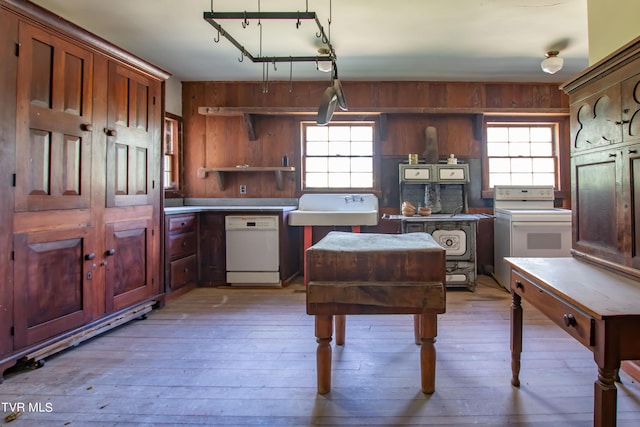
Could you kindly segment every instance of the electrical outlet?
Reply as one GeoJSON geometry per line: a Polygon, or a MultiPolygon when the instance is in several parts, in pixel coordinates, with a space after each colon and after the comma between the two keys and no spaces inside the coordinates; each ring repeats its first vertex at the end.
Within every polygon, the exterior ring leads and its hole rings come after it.
{"type": "Polygon", "coordinates": [[[246,193],[247,189],[246,185],[240,185],[240,186],[239,190],[241,195],[247,194],[246,193]]]}

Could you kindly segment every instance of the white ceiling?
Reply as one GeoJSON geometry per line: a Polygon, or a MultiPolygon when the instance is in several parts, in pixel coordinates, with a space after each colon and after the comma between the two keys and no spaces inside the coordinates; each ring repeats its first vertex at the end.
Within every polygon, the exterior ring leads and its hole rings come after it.
{"type": "MultiPolygon", "coordinates": [[[[263,65],[247,60],[239,62],[240,52],[224,37],[216,44],[217,31],[203,19],[203,11],[224,12],[257,11],[259,2],[262,12],[307,10],[316,12],[326,32],[331,15],[330,37],[336,53],[339,78],[345,80],[499,81],[508,82],[564,82],[588,66],[587,0],[332,0],[107,0],[31,0],[36,3],[156,65],[183,81],[260,81],[263,77],[263,65]],[[559,46],[565,62],[564,68],[554,75],[542,73],[540,64],[545,52],[559,46]]],[[[299,29],[295,29],[295,21],[262,20],[263,56],[315,56],[320,42],[315,36],[316,25],[311,21],[303,21],[299,29]]],[[[291,72],[294,80],[329,80],[330,75],[316,71],[315,62],[307,63],[280,63],[269,67],[268,80],[289,80],[291,72]]],[[[223,27],[255,56],[259,55],[258,21],[251,21],[245,30],[240,21],[222,22],[223,27]]]]}

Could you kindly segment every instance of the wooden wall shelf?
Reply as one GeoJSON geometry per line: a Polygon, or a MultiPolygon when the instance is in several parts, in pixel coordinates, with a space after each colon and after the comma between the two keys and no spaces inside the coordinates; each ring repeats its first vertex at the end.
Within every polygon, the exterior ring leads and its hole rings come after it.
{"type": "Polygon", "coordinates": [[[278,190],[283,190],[283,172],[295,172],[295,167],[218,167],[210,168],[200,167],[197,171],[197,178],[206,178],[209,172],[215,173],[220,190],[223,191],[225,187],[224,177],[225,173],[240,173],[273,172],[275,173],[276,183],[278,190]]]}

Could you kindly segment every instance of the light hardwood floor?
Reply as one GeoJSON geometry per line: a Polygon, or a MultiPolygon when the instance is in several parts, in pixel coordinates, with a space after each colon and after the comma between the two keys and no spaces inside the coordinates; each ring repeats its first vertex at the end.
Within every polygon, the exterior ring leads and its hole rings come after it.
{"type": "MultiPolygon", "coordinates": [[[[24,403],[26,410],[11,426],[220,426],[231,427],[270,426],[512,426],[592,426],[593,385],[597,372],[592,354],[530,306],[525,304],[524,347],[520,389],[510,386],[509,313],[510,295],[491,278],[481,275],[476,293],[456,289],[447,293],[447,313],[439,316],[437,348],[436,391],[431,397],[420,393],[419,348],[413,343],[412,316],[352,316],[347,318],[346,346],[333,349],[332,391],[324,397],[316,394],[314,319],[306,314],[304,287],[298,284],[282,289],[259,289],[199,288],[173,301],[144,320],[136,321],[47,359],[44,368],[8,373],[0,387],[0,412],[3,418],[11,412],[8,404],[24,403]],[[42,412],[32,410],[40,405],[42,412]]],[[[640,385],[622,372],[622,384],[618,384],[618,426],[640,426],[640,385]]]]}

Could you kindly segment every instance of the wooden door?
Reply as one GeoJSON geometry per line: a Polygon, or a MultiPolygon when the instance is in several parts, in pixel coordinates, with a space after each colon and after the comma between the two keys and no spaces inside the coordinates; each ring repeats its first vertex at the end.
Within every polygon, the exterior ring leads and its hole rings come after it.
{"type": "Polygon", "coordinates": [[[572,199],[574,208],[572,211],[573,249],[615,263],[624,264],[625,258],[624,249],[625,235],[626,231],[624,227],[624,210],[617,208],[626,204],[621,179],[622,173],[623,155],[621,149],[612,148],[572,157],[572,199]]]}
{"type": "Polygon", "coordinates": [[[107,127],[105,131],[107,135],[107,182],[106,207],[115,207],[152,204],[152,195],[161,183],[155,177],[159,161],[160,127],[158,123],[161,112],[160,108],[159,83],[129,68],[109,62],[107,127]]]}
{"type": "Polygon", "coordinates": [[[91,251],[94,246],[93,238],[94,232],[90,226],[81,228],[20,233],[14,236],[14,246],[15,254],[14,271],[15,283],[20,285],[14,287],[14,319],[15,334],[14,338],[16,349],[37,343],[64,332],[81,326],[90,320],[92,313],[90,301],[92,293],[92,281],[95,268],[91,251]]]}
{"type": "Polygon", "coordinates": [[[153,253],[158,250],[154,244],[156,234],[153,230],[151,219],[140,219],[136,220],[107,223],[105,240],[106,246],[105,252],[106,282],[106,313],[114,312],[143,300],[157,293],[158,284],[156,271],[158,257],[153,253]]]}
{"type": "Polygon", "coordinates": [[[58,209],[88,208],[90,204],[91,184],[92,96],[93,57],[91,52],[26,23],[20,23],[17,89],[16,172],[15,211],[34,211],[58,209]]]}

